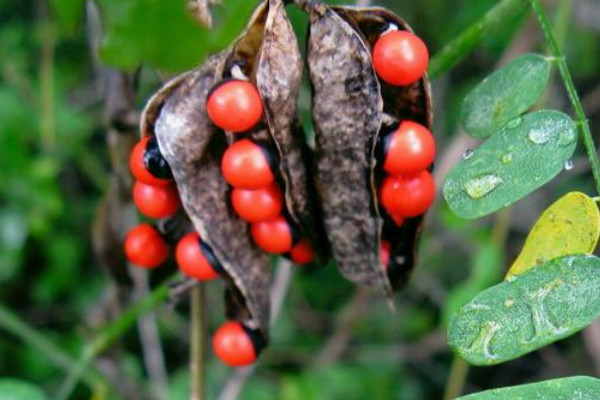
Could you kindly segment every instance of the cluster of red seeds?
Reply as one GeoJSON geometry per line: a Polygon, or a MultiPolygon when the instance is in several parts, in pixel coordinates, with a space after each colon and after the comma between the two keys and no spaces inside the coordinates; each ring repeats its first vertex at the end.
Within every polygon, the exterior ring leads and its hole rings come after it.
{"type": "MultiPolygon", "coordinates": [[[[140,213],[148,217],[157,219],[172,216],[182,205],[168,165],[160,152],[155,138],[151,136],[143,139],[135,146],[130,158],[130,169],[136,180],[133,192],[133,200],[140,213]]],[[[213,339],[214,349],[218,357],[228,364],[234,366],[248,365],[254,362],[262,346],[257,333],[238,322],[228,322],[218,329],[213,339]]],[[[196,232],[190,232],[182,237],[176,245],[175,258],[180,271],[186,276],[201,281],[214,280],[223,270],[208,244],[204,243],[196,232]]],[[[171,251],[167,242],[152,224],[143,223],[133,228],[126,236],[124,245],[126,257],[133,265],[146,269],[153,269],[165,263],[171,251]]]]}
{"type": "MultiPolygon", "coordinates": [[[[264,145],[247,138],[241,138],[234,142],[225,152],[222,159],[221,168],[225,180],[233,187],[231,197],[233,208],[240,218],[251,224],[250,233],[256,245],[267,253],[288,255],[295,264],[305,264],[314,260],[314,251],[305,239],[298,238],[292,224],[284,214],[284,204],[283,193],[277,182],[272,162],[273,158],[269,149],[264,145]]],[[[252,83],[242,80],[228,80],[218,85],[210,94],[207,101],[207,112],[213,123],[224,131],[228,131],[240,136],[254,128],[260,121],[263,115],[263,106],[259,93],[252,83]]]]}
{"type": "MultiPolygon", "coordinates": [[[[386,175],[380,188],[379,198],[382,205],[395,225],[400,228],[406,218],[416,217],[423,214],[432,204],[435,196],[435,186],[433,178],[428,170],[434,160],[436,148],[434,137],[426,127],[413,121],[404,120],[390,133],[384,136],[381,141],[384,156],[383,170],[386,175]]],[[[411,85],[421,79],[426,71],[429,59],[428,51],[422,40],[410,32],[398,30],[392,27],[377,40],[373,50],[373,64],[376,72],[381,79],[390,85],[399,86],[411,85]]],[[[381,251],[382,264],[387,268],[390,257],[390,243],[383,240],[381,251]]]]}

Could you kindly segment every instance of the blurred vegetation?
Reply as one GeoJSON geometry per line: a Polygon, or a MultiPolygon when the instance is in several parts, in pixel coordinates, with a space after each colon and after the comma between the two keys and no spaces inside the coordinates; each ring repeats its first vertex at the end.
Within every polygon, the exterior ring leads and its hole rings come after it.
{"type": "MultiPolygon", "coordinates": [[[[90,45],[89,17],[85,0],[0,0],[0,255],[0,302],[70,355],[76,356],[96,329],[107,322],[114,283],[94,258],[90,236],[95,210],[107,186],[110,169],[100,76],[90,45]]],[[[594,193],[588,166],[582,152],[575,160],[575,168],[499,216],[468,223],[453,216],[441,200],[430,214],[418,268],[408,288],[397,297],[397,313],[392,315],[382,299],[360,294],[330,266],[297,269],[284,308],[274,328],[272,343],[240,397],[247,400],[364,399],[441,399],[452,360],[444,335],[448,313],[468,300],[473,293],[498,281],[521,247],[525,236],[540,212],[566,191],[575,189],[594,193]],[[330,349],[341,344],[340,352],[330,349]]],[[[138,73],[137,110],[167,76],[200,63],[205,56],[226,46],[241,30],[255,5],[255,0],[226,0],[215,8],[215,30],[207,31],[192,19],[183,0],[97,0],[103,31],[100,53],[102,64],[138,73]]],[[[522,52],[540,50],[539,31],[530,15],[505,21],[498,33],[486,38],[467,59],[434,81],[436,121],[441,170],[465,142],[457,125],[459,104],[469,89],[493,70],[499,61],[513,58],[522,52]]],[[[558,376],[600,373],[600,349],[584,333],[502,366],[472,369],[465,390],[469,392],[558,376]]],[[[593,0],[567,1],[558,23],[563,30],[563,44],[595,135],[600,123],[600,4],[593,0]]],[[[383,0],[377,3],[398,12],[426,40],[433,54],[498,2],[494,0],[429,0],[409,1],[383,0]]],[[[39,384],[47,394],[56,393],[66,374],[30,343],[3,331],[0,323],[0,376],[17,378],[39,384]]],[[[188,346],[188,307],[183,301],[174,310],[160,309],[157,315],[169,379],[170,400],[189,397],[188,346]]],[[[132,393],[129,398],[152,399],[152,383],[146,374],[138,332],[133,328],[116,347],[97,360],[114,371],[122,386],[120,393],[132,393]]],[[[208,398],[216,398],[231,372],[211,355],[208,360],[208,398]]],[[[221,283],[208,287],[207,299],[210,331],[224,321],[221,283]]],[[[554,87],[547,95],[548,105],[569,112],[566,94],[554,87]]],[[[301,43],[305,40],[307,19],[299,11],[289,9],[301,43]]],[[[308,125],[308,84],[301,99],[302,115],[308,125]]],[[[90,399],[89,389],[81,383],[72,399],[90,399]]],[[[559,2],[547,1],[553,13],[559,2]]]]}

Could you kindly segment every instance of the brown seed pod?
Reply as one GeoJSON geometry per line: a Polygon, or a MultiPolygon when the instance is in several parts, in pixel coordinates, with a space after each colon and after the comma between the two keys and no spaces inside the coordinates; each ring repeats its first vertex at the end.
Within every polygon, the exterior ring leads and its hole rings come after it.
{"type": "MultiPolygon", "coordinates": [[[[305,136],[297,116],[297,101],[302,78],[302,60],[295,34],[285,12],[284,2],[280,0],[268,0],[261,4],[255,12],[246,33],[235,42],[227,59],[224,72],[225,76],[237,67],[257,88],[264,106],[264,123],[248,134],[251,139],[265,143],[276,150],[278,176],[282,183],[287,213],[299,229],[302,236],[307,238],[320,252],[324,251],[322,241],[318,239],[322,234],[318,228],[315,218],[315,207],[311,191],[312,181],[306,167],[309,149],[305,144],[305,136]]],[[[231,143],[235,138],[233,133],[226,133],[231,143]]]]}
{"type": "Polygon", "coordinates": [[[376,41],[389,25],[393,24],[402,30],[410,30],[406,23],[389,11],[378,8],[330,7],[318,3],[305,6],[309,9],[311,23],[308,50],[308,61],[313,89],[313,118],[316,130],[316,170],[317,188],[324,213],[325,228],[331,244],[333,255],[343,275],[350,280],[389,294],[405,283],[415,263],[415,250],[423,217],[408,219],[400,229],[384,230],[384,220],[377,202],[377,163],[375,152],[380,133],[385,127],[406,119],[413,120],[431,128],[432,118],[429,82],[426,77],[408,87],[394,87],[379,80],[372,66],[371,51],[376,41]],[[381,265],[380,254],[382,233],[391,244],[391,267],[387,275],[381,265]]]}
{"type": "Polygon", "coordinates": [[[161,152],[171,167],[186,212],[203,240],[210,246],[231,280],[232,285],[227,291],[227,315],[242,321],[249,327],[259,329],[266,340],[268,336],[269,308],[269,288],[271,273],[269,257],[255,246],[250,237],[248,224],[237,217],[230,204],[230,190],[221,173],[220,164],[223,153],[235,137],[229,132],[222,133],[210,120],[206,111],[207,97],[215,85],[232,76],[243,75],[257,87],[264,106],[264,121],[247,136],[265,141],[277,152],[277,171],[283,186],[288,214],[306,236],[313,240],[315,229],[308,175],[305,165],[304,139],[296,121],[296,106],[301,78],[302,63],[295,37],[281,0],[267,0],[259,5],[245,31],[228,50],[212,57],[200,68],[183,74],[169,82],[150,100],[143,115],[141,129],[143,135],[156,134],[161,152]]]}

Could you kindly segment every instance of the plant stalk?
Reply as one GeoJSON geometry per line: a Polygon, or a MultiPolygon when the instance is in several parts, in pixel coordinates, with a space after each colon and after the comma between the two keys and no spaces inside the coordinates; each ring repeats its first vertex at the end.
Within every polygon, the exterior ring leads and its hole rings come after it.
{"type": "Polygon", "coordinates": [[[552,25],[548,19],[545,11],[539,0],[529,0],[530,3],[538,19],[546,40],[550,53],[556,58],[557,66],[575,113],[579,130],[581,134],[591,167],[596,187],[596,191],[600,194],[600,164],[596,150],[595,144],[580,100],[571,75],[566,62],[565,57],[560,48],[553,32],[552,25]]]}
{"type": "Polygon", "coordinates": [[[191,391],[190,400],[205,400],[205,346],[206,316],[204,311],[205,303],[205,288],[203,283],[200,283],[191,290],[191,318],[190,337],[191,335],[190,358],[191,391]]]}
{"type": "Polygon", "coordinates": [[[506,25],[506,21],[518,18],[526,12],[527,8],[527,4],[526,0],[502,0],[492,8],[481,18],[466,29],[458,36],[449,43],[444,46],[430,61],[428,72],[431,78],[436,78],[454,66],[469,54],[483,39],[506,25]]]}

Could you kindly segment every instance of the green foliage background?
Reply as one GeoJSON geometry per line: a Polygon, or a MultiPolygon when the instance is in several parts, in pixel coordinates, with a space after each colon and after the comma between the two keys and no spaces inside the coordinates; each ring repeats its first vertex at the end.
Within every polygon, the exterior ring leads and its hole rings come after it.
{"type": "MultiPolygon", "coordinates": [[[[84,0],[0,0],[0,286],[0,302],[74,356],[104,320],[107,293],[113,287],[107,274],[98,267],[92,252],[90,235],[94,212],[108,181],[109,161],[97,74],[90,56],[84,0]]],[[[431,212],[421,254],[420,266],[407,290],[398,297],[398,312],[391,315],[383,300],[369,297],[353,309],[356,289],[342,279],[332,266],[297,270],[268,351],[243,392],[243,400],[388,399],[412,400],[442,398],[452,356],[444,337],[447,315],[479,290],[496,282],[517,254],[527,232],[541,211],[568,188],[592,193],[593,186],[584,162],[576,158],[576,168],[495,218],[468,223],[455,217],[440,200],[431,212]],[[316,365],[329,341],[340,333],[349,335],[343,352],[327,362],[316,365]]],[[[104,64],[130,71],[142,67],[137,104],[139,109],[165,76],[192,67],[210,53],[225,47],[241,30],[256,3],[252,0],[227,0],[215,8],[215,30],[204,30],[186,13],[183,0],[98,0],[104,31],[100,52],[104,64]]],[[[435,81],[436,125],[440,156],[448,155],[460,132],[458,108],[465,94],[504,57],[539,49],[539,32],[527,17],[506,21],[499,34],[487,38],[468,59],[435,81]]],[[[469,392],[564,375],[592,374],[600,368],[600,356],[585,337],[577,336],[505,365],[472,370],[465,390],[469,392]]],[[[426,0],[400,1],[390,0],[376,3],[400,13],[426,41],[433,54],[497,2],[493,0],[426,0]]],[[[593,1],[573,2],[563,44],[593,127],[598,125],[600,101],[597,88],[600,83],[600,24],[583,24],[583,3],[600,12],[600,6],[593,1]]],[[[65,375],[31,346],[0,329],[0,376],[21,378],[38,384],[48,393],[56,392],[65,375]]],[[[173,311],[161,310],[157,317],[166,354],[171,400],[188,398],[187,306],[183,303],[173,311]]],[[[144,369],[138,336],[134,328],[104,359],[113,362],[123,381],[140,389],[143,400],[153,391],[144,369]]],[[[208,398],[215,398],[231,371],[210,356],[208,362],[208,398]]],[[[212,331],[224,320],[220,283],[209,287],[209,324],[212,331]]],[[[305,40],[307,19],[298,11],[289,10],[301,43],[305,40]]],[[[552,88],[547,95],[553,108],[566,108],[565,93],[552,88]]],[[[302,117],[308,117],[308,84],[301,99],[302,117]]],[[[72,398],[89,399],[89,391],[81,384],[72,398]]]]}

